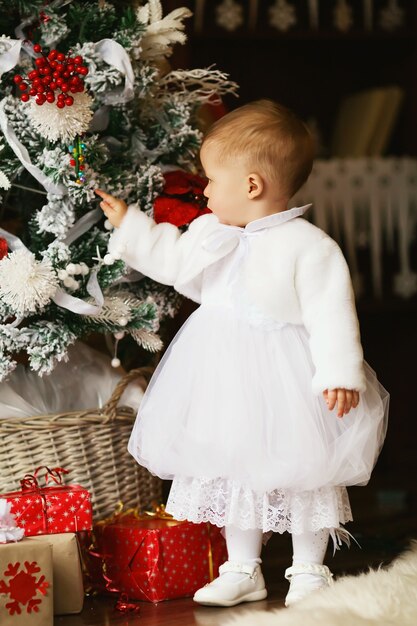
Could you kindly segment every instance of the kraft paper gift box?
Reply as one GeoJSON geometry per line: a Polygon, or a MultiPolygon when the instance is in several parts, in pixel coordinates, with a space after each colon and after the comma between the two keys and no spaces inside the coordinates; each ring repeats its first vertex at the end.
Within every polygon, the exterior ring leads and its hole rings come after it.
{"type": "Polygon", "coordinates": [[[26,538],[21,541],[0,544],[0,626],[53,626],[53,581],[52,546],[48,543],[35,541],[31,538],[26,538]]]}
{"type": "Polygon", "coordinates": [[[60,615],[78,613],[82,611],[84,599],[84,593],[83,580],[78,542],[76,534],[72,533],[61,533],[33,537],[32,539],[41,543],[46,543],[52,547],[53,571],[53,583],[54,615],[60,615]]]}

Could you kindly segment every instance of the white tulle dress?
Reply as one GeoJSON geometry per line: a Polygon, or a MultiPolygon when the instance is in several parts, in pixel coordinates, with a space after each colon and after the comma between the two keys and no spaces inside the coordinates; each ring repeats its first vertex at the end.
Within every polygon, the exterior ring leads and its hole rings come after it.
{"type": "Polygon", "coordinates": [[[129,444],[131,454],[154,474],[173,481],[166,509],[176,518],[197,522],[209,521],[221,527],[232,524],[244,529],[259,528],[268,531],[300,533],[321,528],[337,528],[352,518],[346,486],[364,484],[368,481],[385,435],[388,395],[379,383],[370,367],[366,365],[367,389],[361,396],[359,406],[342,419],[329,411],[323,398],[312,394],[311,383],[314,371],[306,330],[303,325],[282,324],[267,318],[246,300],[240,273],[242,256],[249,252],[253,240],[249,237],[225,257],[207,268],[204,273],[201,305],[190,317],[173,340],[158,367],[144,396],[129,444]]]}

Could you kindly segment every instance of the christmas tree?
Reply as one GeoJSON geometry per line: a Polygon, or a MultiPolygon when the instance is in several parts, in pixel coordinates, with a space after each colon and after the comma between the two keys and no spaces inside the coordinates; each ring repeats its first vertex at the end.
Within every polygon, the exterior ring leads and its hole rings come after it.
{"type": "Polygon", "coordinates": [[[183,228],[205,208],[201,200],[202,182],[195,173],[201,134],[195,119],[199,105],[236,88],[225,75],[214,69],[171,71],[167,60],[175,43],[185,43],[184,19],[191,15],[187,8],[179,8],[163,17],[160,0],[151,0],[145,4],[96,0],[0,0],[0,204],[5,228],[0,231],[0,381],[16,367],[15,354],[25,351],[31,368],[41,375],[50,372],[58,361],[65,359],[69,345],[93,332],[110,333],[119,338],[127,333],[149,351],[161,349],[158,331],[161,321],[176,312],[180,297],[171,289],[131,271],[122,261],[106,253],[110,227],[97,207],[94,189],[100,187],[130,203],[135,202],[158,221],[170,221],[183,228]]]}

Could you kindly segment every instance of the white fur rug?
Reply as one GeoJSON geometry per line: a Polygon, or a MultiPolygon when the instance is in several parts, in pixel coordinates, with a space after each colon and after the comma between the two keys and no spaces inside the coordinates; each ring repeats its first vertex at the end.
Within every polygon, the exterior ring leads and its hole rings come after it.
{"type": "Polygon", "coordinates": [[[314,593],[292,608],[269,611],[256,611],[254,605],[250,611],[231,620],[224,621],[225,626],[417,626],[417,541],[413,541],[409,550],[402,554],[389,566],[355,576],[348,576],[338,579],[333,586],[322,591],[314,593]]]}

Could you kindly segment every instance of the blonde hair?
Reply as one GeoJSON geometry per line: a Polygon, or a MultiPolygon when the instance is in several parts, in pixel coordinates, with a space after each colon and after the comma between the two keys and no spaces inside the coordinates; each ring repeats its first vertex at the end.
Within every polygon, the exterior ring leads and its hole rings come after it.
{"type": "Polygon", "coordinates": [[[242,106],[227,114],[215,123],[208,131],[202,145],[215,143],[219,158],[221,162],[234,158],[243,158],[249,168],[259,169],[259,174],[272,184],[278,185],[280,192],[290,198],[306,181],[311,171],[314,157],[314,142],[311,134],[306,125],[289,109],[270,100],[262,99],[242,106]]]}

